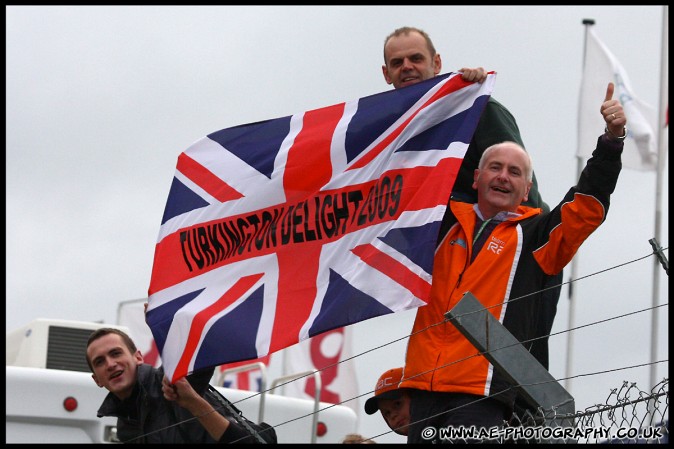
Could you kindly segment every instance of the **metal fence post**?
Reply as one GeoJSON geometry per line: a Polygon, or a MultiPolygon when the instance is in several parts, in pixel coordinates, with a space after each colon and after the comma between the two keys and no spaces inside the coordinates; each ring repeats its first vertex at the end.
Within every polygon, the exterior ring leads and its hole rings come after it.
{"type": "Polygon", "coordinates": [[[466,292],[460,302],[445,315],[479,351],[519,389],[526,400],[533,408],[545,410],[545,425],[551,427],[570,427],[574,425],[573,418],[575,411],[575,400],[562,386],[522,345],[470,292],[466,292]]]}

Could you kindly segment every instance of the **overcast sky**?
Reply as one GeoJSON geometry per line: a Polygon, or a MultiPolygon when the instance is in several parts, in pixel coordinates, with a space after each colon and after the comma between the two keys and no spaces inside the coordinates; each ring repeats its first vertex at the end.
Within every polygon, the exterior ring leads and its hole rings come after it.
{"type": "MultiPolygon", "coordinates": [[[[658,110],[660,99],[662,6],[170,6],[6,7],[6,203],[6,329],[11,331],[37,318],[116,321],[118,302],[147,296],[156,238],[179,153],[206,134],[232,126],[301,112],[389,90],[381,73],[383,39],[394,29],[408,24],[428,31],[443,59],[443,73],[477,65],[498,72],[493,96],[513,112],[535,167],[541,193],[548,204],[556,204],[575,181],[578,102],[583,58],[584,17],[596,20],[595,32],[627,69],[635,95],[658,110]]],[[[630,263],[652,252],[648,239],[655,237],[656,173],[623,170],[605,223],[589,239],[578,253],[578,277],[595,275],[575,283],[574,327],[592,324],[574,332],[571,363],[567,361],[569,314],[568,287],[564,287],[553,332],[565,332],[551,337],[551,374],[563,379],[568,365],[572,376],[611,371],[573,379],[568,386],[579,410],[605,402],[611,391],[627,380],[648,391],[650,367],[619,369],[651,362],[651,311],[600,322],[652,307],[653,269],[659,269],[659,304],[668,303],[667,276],[653,257],[630,263]]],[[[410,333],[414,310],[353,325],[357,354],[410,333]]],[[[371,391],[381,371],[404,363],[404,342],[365,354],[356,363],[360,392],[371,391]]],[[[668,306],[658,308],[657,360],[668,360],[668,306]]],[[[662,188],[660,244],[668,250],[668,161],[665,156],[662,188]]],[[[369,437],[389,430],[378,415],[360,417],[360,432],[369,437]]],[[[656,365],[656,381],[668,375],[668,362],[656,365]]],[[[376,441],[404,441],[393,434],[376,441]]]]}

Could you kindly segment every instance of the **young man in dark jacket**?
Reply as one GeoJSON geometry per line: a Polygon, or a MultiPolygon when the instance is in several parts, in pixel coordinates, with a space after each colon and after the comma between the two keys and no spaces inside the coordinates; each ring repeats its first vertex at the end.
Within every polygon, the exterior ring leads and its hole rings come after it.
{"type": "Polygon", "coordinates": [[[99,387],[106,388],[109,392],[98,411],[98,416],[117,416],[117,438],[124,443],[227,443],[231,442],[248,443],[276,443],[276,435],[273,428],[264,423],[257,425],[247,420],[234,408],[229,409],[225,398],[221,397],[222,401],[217,397],[218,393],[208,387],[214,368],[199,371],[187,377],[187,381],[180,388],[188,394],[191,390],[204,399],[226,419],[216,433],[210,433],[202,424],[203,417],[194,415],[175,401],[167,399],[163,390],[164,370],[144,363],[142,354],[127,334],[115,328],[103,328],[92,332],[87,344],[86,357],[94,380],[99,387]]]}

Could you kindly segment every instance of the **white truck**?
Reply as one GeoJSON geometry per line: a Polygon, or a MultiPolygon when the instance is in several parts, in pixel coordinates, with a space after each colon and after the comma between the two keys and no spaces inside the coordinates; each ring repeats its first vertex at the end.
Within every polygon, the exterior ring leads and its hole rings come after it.
{"type": "MultiPolygon", "coordinates": [[[[7,333],[6,346],[6,443],[118,443],[116,436],[116,418],[98,418],[96,413],[108,391],[94,384],[84,356],[87,338],[93,330],[102,327],[118,327],[128,332],[127,327],[92,322],[46,319],[38,319],[20,328],[7,333]]],[[[280,379],[275,379],[268,391],[256,392],[215,387],[250,419],[257,422],[264,421],[275,427],[279,443],[340,443],[347,434],[357,432],[357,415],[350,407],[274,394],[273,388],[280,379]]]]}

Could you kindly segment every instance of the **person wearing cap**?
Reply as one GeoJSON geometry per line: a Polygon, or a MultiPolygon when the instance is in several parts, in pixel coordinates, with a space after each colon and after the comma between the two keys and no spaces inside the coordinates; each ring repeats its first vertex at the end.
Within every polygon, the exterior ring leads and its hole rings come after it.
{"type": "Polygon", "coordinates": [[[399,388],[403,373],[403,367],[386,370],[379,378],[376,384],[374,392],[374,396],[369,398],[365,403],[364,409],[369,416],[381,410],[382,416],[389,427],[396,433],[407,437],[410,418],[409,408],[410,402],[409,390],[405,388],[399,388]]]}

